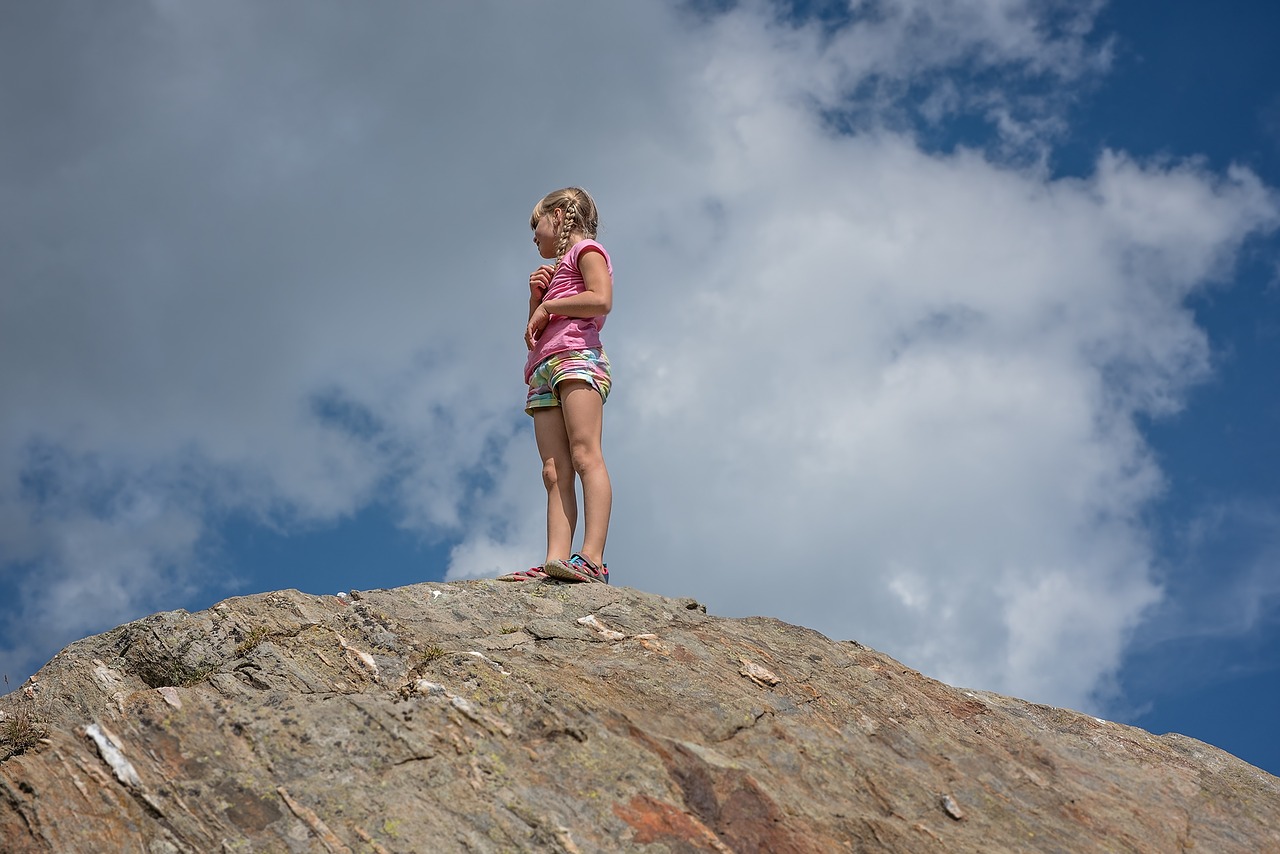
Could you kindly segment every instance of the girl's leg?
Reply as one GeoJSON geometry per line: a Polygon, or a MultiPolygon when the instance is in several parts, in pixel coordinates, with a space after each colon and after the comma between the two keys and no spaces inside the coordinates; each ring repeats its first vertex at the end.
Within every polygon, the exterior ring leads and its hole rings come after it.
{"type": "Polygon", "coordinates": [[[598,566],[602,563],[610,518],[612,498],[611,483],[602,454],[602,397],[588,382],[577,380],[565,380],[557,387],[572,468],[582,482],[585,523],[584,539],[580,554],[598,566]]]}
{"type": "Polygon", "coordinates": [[[570,444],[561,407],[534,409],[535,439],[542,462],[542,474],[547,493],[547,552],[545,562],[568,559],[572,551],[572,544],[577,522],[577,507],[570,444]]]}

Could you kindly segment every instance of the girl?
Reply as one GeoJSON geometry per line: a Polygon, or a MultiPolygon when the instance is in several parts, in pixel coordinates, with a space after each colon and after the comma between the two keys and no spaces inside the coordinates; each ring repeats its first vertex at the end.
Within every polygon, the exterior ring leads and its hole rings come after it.
{"type": "Polygon", "coordinates": [[[565,188],[548,194],[534,207],[530,220],[534,242],[543,259],[556,259],[555,265],[540,265],[529,277],[530,298],[525,340],[529,353],[523,376],[529,387],[525,411],[532,416],[547,497],[547,551],[544,566],[502,576],[500,580],[517,581],[551,578],[565,581],[608,582],[608,570],[603,558],[611,509],[611,484],[602,454],[602,408],[611,387],[610,364],[602,348],[599,333],[612,306],[612,264],[604,247],[594,240],[599,216],[592,198],[581,188],[565,188]],[[581,480],[585,520],[584,540],[580,551],[570,554],[578,515],[574,477],[581,480]]]}

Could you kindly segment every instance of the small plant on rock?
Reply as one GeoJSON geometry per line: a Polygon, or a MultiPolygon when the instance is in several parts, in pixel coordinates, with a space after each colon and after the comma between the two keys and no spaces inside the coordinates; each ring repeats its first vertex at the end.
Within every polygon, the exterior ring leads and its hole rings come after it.
{"type": "Polygon", "coordinates": [[[48,738],[48,728],[40,717],[27,708],[20,707],[15,711],[10,713],[0,724],[0,760],[24,753],[36,747],[42,739],[48,738]]]}
{"type": "Polygon", "coordinates": [[[448,654],[446,650],[436,644],[428,647],[416,650],[410,658],[408,671],[410,678],[420,676],[425,670],[427,665],[442,658],[448,654]]]}
{"type": "Polygon", "coordinates": [[[235,649],[235,657],[243,657],[253,650],[269,637],[271,633],[269,629],[265,626],[259,625],[249,631],[245,638],[239,643],[235,649]]]}

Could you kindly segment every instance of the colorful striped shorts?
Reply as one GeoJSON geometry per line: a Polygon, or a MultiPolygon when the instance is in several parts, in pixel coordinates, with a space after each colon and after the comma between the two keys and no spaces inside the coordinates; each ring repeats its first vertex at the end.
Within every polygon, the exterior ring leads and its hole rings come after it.
{"type": "Polygon", "coordinates": [[[525,410],[531,416],[536,409],[560,406],[560,402],[556,389],[559,383],[566,380],[582,380],[592,386],[600,395],[603,403],[608,397],[611,386],[610,363],[603,349],[570,350],[553,354],[537,365],[530,378],[525,410]]]}

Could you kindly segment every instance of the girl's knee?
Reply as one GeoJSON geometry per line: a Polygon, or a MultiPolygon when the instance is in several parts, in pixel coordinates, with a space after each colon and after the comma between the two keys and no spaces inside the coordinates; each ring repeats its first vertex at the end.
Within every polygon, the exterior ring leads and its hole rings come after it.
{"type": "Polygon", "coordinates": [[[554,489],[557,485],[559,481],[557,466],[554,458],[548,458],[543,461],[542,476],[545,485],[548,490],[554,489]]]}
{"type": "Polygon", "coordinates": [[[591,472],[598,468],[603,468],[604,462],[600,447],[591,445],[582,445],[571,448],[571,461],[574,471],[580,476],[591,472]]]}

